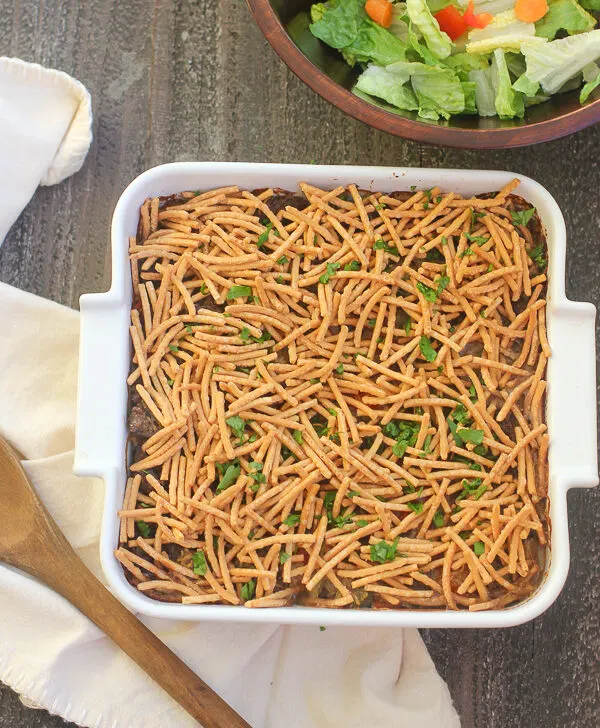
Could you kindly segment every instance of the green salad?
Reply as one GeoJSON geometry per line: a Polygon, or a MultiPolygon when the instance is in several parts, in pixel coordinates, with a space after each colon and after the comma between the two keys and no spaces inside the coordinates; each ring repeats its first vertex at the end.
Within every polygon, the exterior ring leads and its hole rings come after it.
{"type": "Polygon", "coordinates": [[[527,107],[544,102],[555,94],[580,88],[580,103],[585,103],[594,89],[600,84],[600,29],[596,29],[600,0],[477,0],[410,0],[405,2],[385,0],[330,0],[312,5],[310,30],[314,36],[340,52],[346,62],[361,71],[353,90],[359,95],[384,101],[400,110],[416,112],[423,119],[447,119],[459,113],[506,119],[523,118],[527,107]]]}

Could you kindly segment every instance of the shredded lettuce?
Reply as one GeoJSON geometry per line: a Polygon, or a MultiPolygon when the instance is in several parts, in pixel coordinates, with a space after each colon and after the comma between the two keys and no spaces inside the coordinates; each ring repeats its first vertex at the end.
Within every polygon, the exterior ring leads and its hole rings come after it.
{"type": "Polygon", "coordinates": [[[387,68],[382,68],[372,64],[359,76],[355,86],[358,90],[381,99],[402,110],[418,110],[417,100],[413,91],[406,83],[410,79],[411,67],[421,65],[401,62],[387,68]],[[397,68],[395,73],[393,69],[395,65],[402,68],[397,68]]]}
{"type": "Polygon", "coordinates": [[[524,44],[533,43],[546,43],[546,38],[535,37],[535,23],[526,23],[518,20],[513,9],[497,14],[485,28],[472,30],[469,34],[466,49],[468,53],[488,53],[498,48],[520,50],[524,44]]]}
{"type": "Polygon", "coordinates": [[[402,2],[393,4],[392,17],[392,22],[388,29],[388,31],[405,43],[408,43],[408,28],[406,3],[402,2]]]}
{"type": "Polygon", "coordinates": [[[495,106],[497,114],[501,118],[523,118],[524,114],[524,103],[523,94],[513,89],[510,74],[506,62],[503,49],[496,49],[493,54],[491,71],[492,81],[496,95],[495,100],[495,106]]]}
{"type": "Polygon", "coordinates": [[[470,114],[478,114],[478,109],[476,101],[476,94],[477,86],[475,82],[471,81],[466,81],[461,79],[461,84],[464,96],[464,109],[463,113],[470,114]]]}
{"type": "Polygon", "coordinates": [[[460,80],[452,70],[425,66],[424,65],[411,75],[411,82],[419,104],[419,115],[423,117],[436,120],[440,117],[447,119],[453,114],[462,113],[465,109],[465,97],[460,80]]]}
{"type": "Polygon", "coordinates": [[[404,59],[406,46],[400,39],[381,26],[373,22],[366,14],[363,0],[330,0],[330,2],[311,7],[311,16],[314,22],[309,26],[312,34],[330,46],[341,51],[346,61],[351,65],[360,62],[372,61],[383,66],[404,59]]]}
{"type": "Polygon", "coordinates": [[[584,10],[582,6],[575,0],[556,0],[550,3],[548,11],[542,19],[535,24],[535,31],[537,36],[544,37],[551,41],[559,31],[564,30],[570,35],[591,30],[595,27],[596,21],[594,17],[584,10]]]}
{"type": "Polygon", "coordinates": [[[455,73],[450,69],[430,66],[417,62],[398,62],[382,69],[371,64],[359,78],[356,84],[357,90],[383,99],[401,109],[416,110],[422,118],[436,120],[441,117],[447,119],[453,114],[474,111],[474,88],[471,84],[463,85],[455,73]],[[465,92],[468,98],[467,104],[465,92]]]}
{"type": "Polygon", "coordinates": [[[475,93],[477,109],[481,117],[497,116],[495,104],[495,92],[492,82],[491,67],[488,68],[475,70],[469,72],[469,80],[475,83],[476,88],[475,93]]]}
{"type": "Polygon", "coordinates": [[[488,55],[480,54],[471,54],[464,52],[452,55],[444,60],[444,65],[449,67],[458,72],[461,71],[468,72],[474,70],[484,69],[490,66],[490,59],[488,55]]]}
{"type": "Polygon", "coordinates": [[[429,49],[426,45],[422,44],[419,39],[423,37],[416,32],[412,22],[409,18],[408,23],[408,34],[407,49],[409,60],[423,61],[426,65],[435,66],[441,62],[429,49]]]}
{"type": "Polygon", "coordinates": [[[588,99],[590,95],[597,86],[600,85],[600,69],[596,63],[591,63],[582,69],[583,71],[583,79],[585,83],[580,93],[580,103],[585,103],[588,99]]]}
{"type": "Polygon", "coordinates": [[[539,83],[546,94],[554,94],[570,80],[579,74],[589,63],[594,62],[600,58],[600,29],[575,35],[538,45],[526,45],[522,50],[526,60],[527,68],[526,75],[530,81],[539,83]]]}
{"type": "Polygon", "coordinates": [[[408,15],[411,21],[419,30],[422,34],[428,49],[439,59],[443,59],[449,56],[452,50],[452,42],[447,34],[441,30],[437,21],[433,16],[425,0],[407,0],[407,9],[408,15]]]}
{"type": "Polygon", "coordinates": [[[513,89],[522,93],[526,96],[532,97],[537,95],[539,91],[539,83],[531,81],[524,72],[513,84],[513,89]]]}

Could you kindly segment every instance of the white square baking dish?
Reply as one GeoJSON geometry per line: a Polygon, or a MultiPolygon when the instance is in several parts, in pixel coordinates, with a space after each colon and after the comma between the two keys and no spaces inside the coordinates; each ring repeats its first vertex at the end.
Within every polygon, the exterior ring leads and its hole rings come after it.
{"type": "Polygon", "coordinates": [[[566,235],[563,217],[553,197],[534,180],[507,172],[407,168],[226,163],[170,163],[142,173],[127,187],[116,205],[112,223],[112,284],[109,292],[81,296],[81,328],[75,470],[77,475],[102,477],[106,486],[101,539],[101,561],[109,584],[116,596],[138,613],[170,619],[378,626],[501,628],[522,623],[542,613],[556,599],[566,579],[569,563],[567,492],[570,487],[590,487],[598,484],[596,440],[595,311],[593,304],[569,302],[564,292],[566,235]],[[234,184],[251,189],[273,187],[295,190],[300,180],[326,187],[355,182],[361,188],[385,191],[434,186],[470,195],[499,189],[516,176],[522,181],[517,192],[535,206],[546,230],[549,253],[547,328],[553,354],[548,365],[547,419],[550,437],[549,460],[549,485],[551,540],[544,577],[537,591],[524,602],[501,610],[478,612],[404,609],[383,611],[352,609],[337,610],[299,606],[267,609],[248,609],[238,606],[214,605],[184,605],[158,602],[142,594],[128,583],[113,553],[118,541],[118,517],[126,483],[127,387],[130,353],[128,329],[132,290],[128,260],[128,237],[136,234],[140,206],[147,197],[171,194],[190,189],[201,190],[234,184]]]}

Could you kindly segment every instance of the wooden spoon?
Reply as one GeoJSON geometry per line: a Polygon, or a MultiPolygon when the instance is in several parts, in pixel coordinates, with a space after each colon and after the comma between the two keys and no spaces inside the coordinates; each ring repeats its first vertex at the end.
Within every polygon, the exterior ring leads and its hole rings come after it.
{"type": "Polygon", "coordinates": [[[11,446],[0,436],[0,560],[32,575],[63,596],[74,605],[103,631],[190,714],[206,728],[252,728],[242,718],[132,614],[99,582],[78,557],[38,497],[11,446]]]}

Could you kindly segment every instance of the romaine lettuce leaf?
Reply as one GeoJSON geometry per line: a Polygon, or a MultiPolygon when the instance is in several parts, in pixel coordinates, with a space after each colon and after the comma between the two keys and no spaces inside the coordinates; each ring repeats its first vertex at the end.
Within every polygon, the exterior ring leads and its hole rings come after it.
{"type": "Polygon", "coordinates": [[[476,92],[477,86],[475,82],[461,80],[461,84],[463,91],[465,102],[463,113],[476,115],[478,112],[476,100],[476,92]]]}
{"type": "Polygon", "coordinates": [[[540,84],[545,94],[554,94],[568,81],[579,74],[589,63],[594,62],[600,58],[600,30],[594,30],[538,45],[528,45],[523,47],[522,51],[526,59],[527,68],[526,75],[529,80],[540,84]]]}
{"type": "Polygon", "coordinates": [[[416,98],[411,88],[405,83],[410,79],[411,71],[411,66],[421,64],[400,63],[395,66],[403,66],[395,72],[372,64],[359,76],[355,86],[358,90],[384,100],[397,108],[405,110],[417,110],[418,106],[416,98]]]}
{"type": "Polygon", "coordinates": [[[539,83],[530,81],[526,74],[523,74],[514,82],[512,86],[514,90],[523,93],[525,96],[532,97],[537,95],[539,91],[539,83]]]}
{"type": "Polygon", "coordinates": [[[419,62],[423,61],[426,65],[435,66],[441,62],[429,49],[426,45],[420,43],[419,38],[423,38],[420,34],[418,35],[413,24],[409,18],[408,23],[408,40],[407,42],[408,60],[415,60],[419,62]]]}
{"type": "Polygon", "coordinates": [[[600,0],[581,0],[581,4],[585,9],[593,11],[600,11],[600,0]]]}
{"type": "Polygon", "coordinates": [[[465,97],[460,80],[452,70],[426,66],[422,66],[411,75],[411,83],[416,95],[419,106],[419,115],[425,118],[434,119],[441,117],[448,119],[453,114],[462,113],[465,109],[465,97]]]}
{"type": "Polygon", "coordinates": [[[473,70],[486,69],[490,64],[490,59],[489,55],[479,54],[473,54],[462,52],[450,56],[443,61],[444,65],[451,68],[456,71],[462,71],[467,72],[473,70]]]}
{"type": "Polygon", "coordinates": [[[498,116],[505,119],[514,118],[523,118],[524,114],[524,102],[523,95],[512,88],[512,84],[503,49],[496,49],[493,54],[491,71],[492,81],[496,95],[495,100],[495,106],[498,116]]]}
{"type": "Polygon", "coordinates": [[[475,95],[477,108],[479,115],[483,117],[496,116],[497,114],[495,106],[495,91],[492,83],[491,68],[475,70],[469,72],[469,80],[475,83],[476,87],[475,95]]]}
{"type": "Polygon", "coordinates": [[[311,33],[333,48],[340,49],[344,48],[351,44],[355,39],[361,26],[368,18],[364,8],[364,2],[360,0],[342,0],[338,2],[319,3],[311,7],[311,17],[313,21],[310,27],[311,33]]]}
{"type": "Polygon", "coordinates": [[[535,31],[537,36],[544,37],[551,41],[560,30],[564,30],[570,35],[581,32],[590,31],[595,27],[596,21],[594,17],[584,10],[576,0],[556,0],[550,3],[548,11],[542,19],[535,24],[535,31]]]}
{"type": "Polygon", "coordinates": [[[344,58],[350,65],[360,62],[372,61],[383,66],[405,58],[405,44],[397,37],[381,26],[373,22],[365,13],[363,0],[337,0],[315,6],[311,9],[311,16],[317,20],[310,25],[311,33],[330,46],[341,51],[344,58]]]}
{"type": "Polygon", "coordinates": [[[383,69],[371,64],[359,78],[355,87],[358,91],[376,96],[401,109],[417,110],[421,117],[436,120],[442,117],[447,119],[453,114],[474,110],[473,98],[475,89],[468,82],[465,89],[456,75],[451,69],[430,66],[417,62],[397,62],[383,69]],[[467,106],[465,102],[465,90],[470,100],[467,106]]]}
{"type": "Polygon", "coordinates": [[[404,60],[406,47],[402,41],[380,25],[369,21],[360,28],[354,42],[342,49],[342,53],[346,61],[352,66],[357,62],[365,63],[371,61],[381,66],[386,66],[396,61],[404,60]]]}
{"type": "Polygon", "coordinates": [[[388,29],[388,31],[405,43],[408,43],[408,19],[406,7],[406,3],[402,2],[393,4],[392,18],[392,22],[388,29]]]}
{"type": "Polygon", "coordinates": [[[431,13],[425,0],[407,0],[407,11],[410,19],[413,24],[418,27],[423,36],[428,49],[439,59],[443,59],[450,55],[452,48],[452,42],[447,34],[441,31],[438,23],[431,13]]]}
{"type": "Polygon", "coordinates": [[[583,79],[585,83],[580,93],[580,103],[585,103],[594,89],[600,84],[600,69],[596,63],[592,63],[583,68],[583,79]]]}
{"type": "Polygon", "coordinates": [[[513,9],[497,14],[485,28],[472,30],[469,34],[466,49],[468,53],[489,53],[497,48],[520,50],[524,44],[533,43],[546,43],[546,38],[536,38],[535,33],[535,24],[518,21],[513,9]]]}

